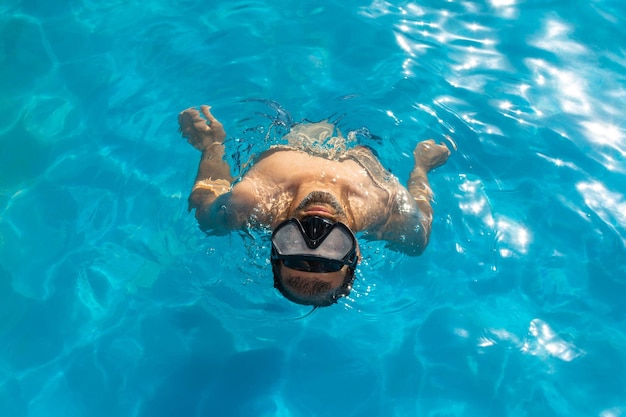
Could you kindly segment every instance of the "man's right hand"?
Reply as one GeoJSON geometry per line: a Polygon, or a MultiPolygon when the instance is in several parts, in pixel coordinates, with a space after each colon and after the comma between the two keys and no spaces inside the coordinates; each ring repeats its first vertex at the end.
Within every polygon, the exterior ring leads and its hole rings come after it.
{"type": "Polygon", "coordinates": [[[450,151],[444,143],[436,144],[434,140],[430,139],[418,143],[413,152],[415,160],[416,168],[420,168],[427,172],[444,164],[450,155],[450,151]]]}
{"type": "Polygon", "coordinates": [[[197,149],[203,152],[214,143],[222,144],[226,136],[223,126],[210,112],[210,107],[204,104],[200,108],[202,114],[195,108],[190,108],[185,110],[179,114],[178,118],[181,135],[186,138],[189,143],[197,149]]]}

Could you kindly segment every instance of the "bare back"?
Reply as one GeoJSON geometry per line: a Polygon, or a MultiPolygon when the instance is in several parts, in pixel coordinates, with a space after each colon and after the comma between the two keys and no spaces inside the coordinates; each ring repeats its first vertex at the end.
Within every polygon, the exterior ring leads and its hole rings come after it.
{"type": "Polygon", "coordinates": [[[398,179],[387,171],[369,149],[363,146],[347,147],[355,138],[349,134],[346,139],[328,122],[296,124],[285,137],[288,145],[277,145],[262,153],[239,181],[230,176],[230,167],[224,159],[225,150],[223,142],[226,136],[222,124],[211,114],[209,106],[203,105],[199,110],[191,108],[179,113],[180,131],[187,141],[203,153],[189,201],[189,210],[195,209],[195,215],[201,228],[209,234],[226,234],[231,230],[257,226],[273,228],[290,217],[320,212],[345,223],[354,231],[366,231],[363,235],[366,239],[387,241],[387,247],[412,255],[420,255],[428,243],[432,219],[432,192],[426,175],[429,171],[445,163],[450,153],[445,144],[436,144],[432,139],[419,142],[413,152],[415,163],[406,188],[399,183],[398,179]],[[320,193],[332,196],[330,212],[320,193]],[[318,204],[307,208],[312,195],[318,195],[318,204]]]}
{"type": "MultiPolygon", "coordinates": [[[[243,203],[239,206],[241,210],[250,210],[250,214],[259,222],[273,227],[288,216],[294,202],[300,201],[297,197],[313,190],[327,190],[340,197],[348,216],[356,231],[367,229],[371,230],[384,225],[393,209],[393,204],[398,193],[407,193],[405,188],[399,185],[398,181],[389,174],[388,178],[373,178],[373,174],[364,165],[359,163],[357,158],[346,158],[331,160],[299,150],[271,149],[259,157],[259,158],[242,179],[231,190],[231,201],[243,203]]],[[[375,159],[368,149],[360,147],[353,154],[363,153],[367,157],[375,159]]]]}

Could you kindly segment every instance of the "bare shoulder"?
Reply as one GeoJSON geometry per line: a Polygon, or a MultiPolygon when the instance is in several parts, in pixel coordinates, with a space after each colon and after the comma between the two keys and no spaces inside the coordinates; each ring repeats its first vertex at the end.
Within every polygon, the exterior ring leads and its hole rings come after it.
{"type": "Polygon", "coordinates": [[[420,214],[419,209],[407,189],[402,184],[398,183],[391,190],[391,197],[386,212],[387,216],[386,221],[383,227],[386,231],[395,230],[399,231],[406,228],[408,223],[414,220],[420,214]]]}
{"type": "Polygon", "coordinates": [[[256,203],[258,199],[257,190],[257,185],[254,180],[248,177],[244,177],[244,178],[233,186],[231,192],[231,196],[230,201],[231,205],[240,207],[242,209],[253,207],[256,203]]]}
{"type": "Polygon", "coordinates": [[[369,236],[371,238],[387,241],[387,246],[392,249],[413,256],[421,254],[428,243],[428,238],[430,230],[430,222],[424,216],[406,188],[402,185],[398,184],[393,191],[392,198],[379,227],[375,228],[369,236]]]}

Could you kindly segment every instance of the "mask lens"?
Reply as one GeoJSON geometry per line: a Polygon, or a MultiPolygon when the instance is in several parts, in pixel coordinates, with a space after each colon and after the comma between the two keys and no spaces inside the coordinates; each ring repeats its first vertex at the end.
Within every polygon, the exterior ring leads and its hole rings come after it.
{"type": "Polygon", "coordinates": [[[278,226],[275,230],[272,237],[273,253],[272,257],[283,261],[286,266],[297,270],[309,272],[332,272],[340,270],[344,265],[353,263],[356,246],[356,240],[348,227],[341,223],[330,224],[328,220],[324,219],[324,234],[316,234],[314,242],[297,219],[289,219],[278,226]]]}
{"type": "Polygon", "coordinates": [[[313,246],[298,224],[297,220],[293,219],[282,225],[277,228],[272,237],[272,242],[279,255],[296,255],[315,256],[339,261],[343,261],[348,254],[355,249],[356,243],[352,234],[346,226],[340,223],[336,223],[329,231],[326,235],[319,239],[316,247],[310,247],[313,246]]]}

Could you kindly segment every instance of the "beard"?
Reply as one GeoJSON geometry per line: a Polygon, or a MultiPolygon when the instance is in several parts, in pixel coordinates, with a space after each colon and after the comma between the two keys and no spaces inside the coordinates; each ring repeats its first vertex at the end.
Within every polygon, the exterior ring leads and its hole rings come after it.
{"type": "Polygon", "coordinates": [[[319,203],[326,204],[332,207],[339,216],[345,216],[345,212],[342,206],[335,196],[329,193],[320,191],[315,191],[308,194],[299,204],[295,210],[304,210],[308,206],[312,204],[319,203]]]}

